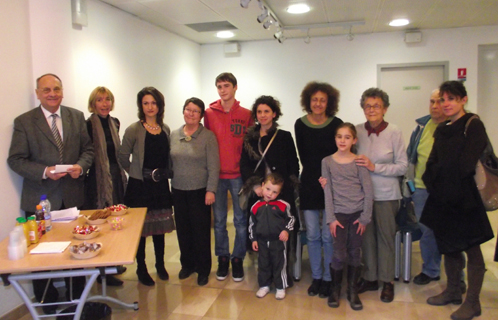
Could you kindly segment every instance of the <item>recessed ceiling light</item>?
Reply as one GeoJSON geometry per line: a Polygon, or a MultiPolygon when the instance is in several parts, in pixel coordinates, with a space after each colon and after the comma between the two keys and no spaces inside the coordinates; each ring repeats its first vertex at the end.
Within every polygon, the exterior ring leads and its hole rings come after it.
{"type": "Polygon", "coordinates": [[[306,4],[293,4],[287,8],[287,12],[293,14],[300,14],[305,13],[310,11],[310,7],[306,4]]]}
{"type": "Polygon", "coordinates": [[[217,32],[216,36],[219,38],[230,38],[234,37],[234,33],[231,31],[221,31],[217,32]]]}
{"type": "Polygon", "coordinates": [[[395,19],[390,22],[389,25],[395,27],[408,25],[409,24],[409,20],[407,19],[395,19]]]}

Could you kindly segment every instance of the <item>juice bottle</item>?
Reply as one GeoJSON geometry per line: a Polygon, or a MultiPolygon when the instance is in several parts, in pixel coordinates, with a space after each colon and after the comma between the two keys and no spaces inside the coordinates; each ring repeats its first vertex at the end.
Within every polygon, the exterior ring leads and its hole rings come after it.
{"type": "Polygon", "coordinates": [[[34,216],[30,216],[29,218],[28,216],[28,220],[27,224],[29,228],[29,235],[31,244],[34,244],[38,242],[39,240],[38,226],[35,220],[35,218],[34,216]]]}
{"type": "Polygon", "coordinates": [[[46,231],[45,226],[45,222],[44,213],[41,205],[37,205],[36,208],[35,214],[36,218],[36,221],[39,227],[39,238],[41,238],[43,234],[44,235],[46,231]]]}
{"type": "Polygon", "coordinates": [[[31,244],[29,234],[29,227],[27,224],[26,219],[22,217],[18,217],[16,220],[16,225],[19,225],[23,227],[23,232],[26,239],[27,245],[28,246],[31,244]]]}

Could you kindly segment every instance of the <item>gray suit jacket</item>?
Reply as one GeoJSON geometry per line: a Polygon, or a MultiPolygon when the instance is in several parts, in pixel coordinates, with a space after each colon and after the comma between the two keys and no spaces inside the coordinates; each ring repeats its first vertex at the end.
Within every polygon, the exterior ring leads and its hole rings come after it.
{"type": "MultiPolygon", "coordinates": [[[[14,130],[10,147],[8,161],[10,168],[24,178],[21,200],[21,209],[25,211],[34,212],[42,194],[46,194],[51,203],[54,210],[59,210],[63,201],[66,208],[80,206],[84,203],[84,174],[77,179],[73,179],[68,175],[56,181],[42,178],[45,168],[59,163],[59,152],[53,135],[40,106],[17,117],[14,121],[14,130]]],[[[84,115],[81,111],[60,105],[63,130],[63,143],[64,147],[63,158],[64,164],[79,164],[82,168],[84,173],[88,170],[92,163],[94,154],[92,144],[87,131],[84,115]]]]}

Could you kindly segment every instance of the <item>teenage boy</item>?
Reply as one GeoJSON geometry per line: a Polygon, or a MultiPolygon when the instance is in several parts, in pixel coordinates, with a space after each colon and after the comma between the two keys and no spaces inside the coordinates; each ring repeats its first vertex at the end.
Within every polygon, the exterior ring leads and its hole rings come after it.
{"type": "Polygon", "coordinates": [[[289,233],[293,230],[294,218],[290,212],[290,205],[286,202],[282,200],[277,200],[284,182],[283,178],[279,175],[275,173],[271,173],[265,179],[262,185],[263,192],[263,197],[253,205],[250,211],[249,234],[249,238],[252,242],[252,249],[259,252],[258,259],[258,277],[259,289],[256,294],[257,297],[262,298],[270,291],[270,285],[273,279],[276,289],[276,299],[281,300],[285,298],[285,288],[288,287],[286,269],[287,261],[285,252],[289,233]]]}
{"type": "Polygon", "coordinates": [[[216,199],[213,207],[215,236],[215,253],[218,258],[218,268],[216,274],[217,280],[221,281],[227,279],[230,260],[232,264],[232,277],[234,281],[242,281],[244,277],[243,262],[246,253],[247,219],[244,212],[239,206],[238,193],[242,187],[242,182],[239,165],[243,143],[243,138],[248,128],[254,124],[250,110],[243,108],[235,98],[237,87],[237,81],[233,73],[222,73],[216,77],[215,83],[220,99],[210,104],[209,108],[205,111],[204,122],[205,127],[214,133],[218,141],[220,157],[220,178],[216,194],[216,199]],[[233,220],[236,231],[233,251],[230,256],[229,241],[227,229],[227,190],[231,194],[233,205],[233,220]]]}

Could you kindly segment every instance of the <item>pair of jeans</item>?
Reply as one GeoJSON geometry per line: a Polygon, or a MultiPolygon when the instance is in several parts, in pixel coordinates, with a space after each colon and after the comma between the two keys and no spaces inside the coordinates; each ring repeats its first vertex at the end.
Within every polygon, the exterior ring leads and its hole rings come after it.
{"type": "Polygon", "coordinates": [[[303,210],[304,218],[306,227],[306,231],[308,251],[312,275],[312,279],[322,279],[325,281],[331,281],[330,268],[330,264],[332,260],[333,251],[332,238],[329,227],[326,222],[326,214],[321,210],[303,210]],[[322,222],[320,225],[320,218],[322,215],[322,222]],[[323,247],[323,261],[322,258],[322,245],[323,247]],[[323,268],[322,265],[322,260],[323,262],[323,268]]]}
{"type": "MultiPolygon", "coordinates": [[[[422,236],[420,240],[420,247],[422,259],[423,260],[422,273],[423,273],[432,278],[436,277],[440,275],[441,255],[439,252],[434,234],[432,230],[423,224],[419,222],[420,228],[422,232],[422,236]]],[[[425,204],[429,194],[426,189],[417,188],[412,195],[412,199],[414,203],[415,214],[418,221],[420,221],[421,215],[425,204]]]]}
{"type": "Polygon", "coordinates": [[[215,202],[213,206],[214,218],[215,248],[215,256],[230,256],[229,245],[229,241],[227,227],[227,192],[229,191],[231,195],[233,203],[233,221],[236,233],[234,242],[234,246],[231,258],[244,259],[246,253],[247,229],[247,219],[244,211],[240,208],[239,203],[238,194],[243,184],[241,177],[233,179],[220,179],[218,185],[215,202]]]}

